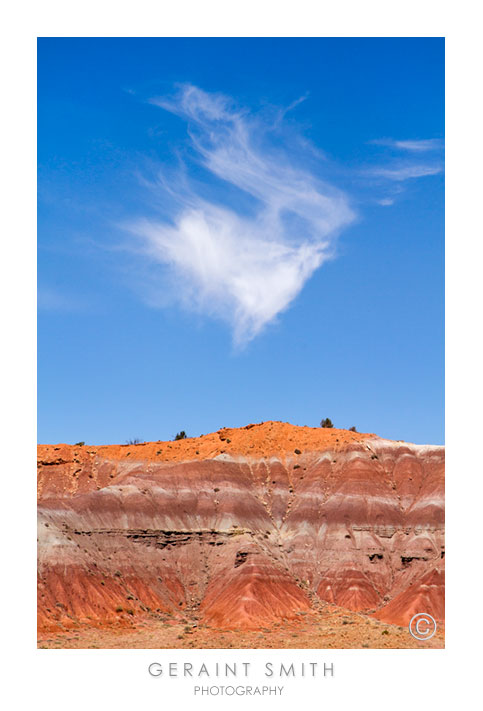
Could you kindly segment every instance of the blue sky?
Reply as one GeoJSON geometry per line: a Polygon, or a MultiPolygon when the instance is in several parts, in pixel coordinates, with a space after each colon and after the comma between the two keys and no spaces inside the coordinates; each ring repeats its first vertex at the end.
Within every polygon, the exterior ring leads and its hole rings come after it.
{"type": "Polygon", "coordinates": [[[313,426],[328,415],[336,425],[420,443],[443,443],[444,327],[444,43],[442,39],[40,39],[38,58],[38,289],[38,438],[40,442],[120,443],[135,437],[145,440],[170,439],[182,428],[190,435],[271,419],[313,426]]]}

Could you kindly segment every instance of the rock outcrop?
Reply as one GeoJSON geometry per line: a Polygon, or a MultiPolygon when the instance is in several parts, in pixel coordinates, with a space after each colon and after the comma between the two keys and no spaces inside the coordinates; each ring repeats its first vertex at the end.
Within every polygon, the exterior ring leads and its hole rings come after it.
{"type": "Polygon", "coordinates": [[[406,625],[414,612],[428,612],[441,622],[444,616],[444,448],[435,446],[420,446],[342,430],[296,427],[274,421],[239,429],[227,429],[195,439],[120,446],[39,445],[39,626],[43,631],[83,626],[127,625],[146,616],[185,617],[221,628],[256,628],[331,604],[354,611],[361,611],[391,624],[406,625]]]}

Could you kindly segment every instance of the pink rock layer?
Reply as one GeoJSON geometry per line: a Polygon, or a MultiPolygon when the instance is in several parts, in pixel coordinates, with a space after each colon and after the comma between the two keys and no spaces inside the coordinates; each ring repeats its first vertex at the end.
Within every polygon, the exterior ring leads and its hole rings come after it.
{"type": "MultiPolygon", "coordinates": [[[[39,447],[39,627],[44,631],[83,625],[127,624],[145,615],[192,617],[219,628],[254,628],[331,603],[355,611],[362,611],[388,623],[406,625],[415,612],[429,612],[441,623],[444,617],[444,448],[415,445],[335,430],[320,444],[296,435],[307,428],[293,428],[289,444],[284,451],[253,457],[241,452],[212,453],[212,458],[184,461],[178,451],[173,461],[157,461],[155,455],[143,456],[143,446],[109,456],[110,448],[39,447]]],[[[272,433],[279,423],[270,423],[272,433]]]]}

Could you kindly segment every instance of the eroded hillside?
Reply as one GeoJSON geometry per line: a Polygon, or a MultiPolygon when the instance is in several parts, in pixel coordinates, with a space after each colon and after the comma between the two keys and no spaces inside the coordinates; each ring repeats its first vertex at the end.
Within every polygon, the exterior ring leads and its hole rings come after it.
{"type": "Polygon", "coordinates": [[[283,423],[269,422],[179,441],[96,447],[60,445],[39,445],[39,626],[41,636],[71,630],[115,630],[145,624],[175,625],[185,621],[196,628],[255,631],[280,622],[291,624],[311,615],[362,613],[377,622],[406,626],[414,612],[429,612],[441,623],[444,616],[444,448],[390,441],[344,430],[296,427],[283,423]]]}

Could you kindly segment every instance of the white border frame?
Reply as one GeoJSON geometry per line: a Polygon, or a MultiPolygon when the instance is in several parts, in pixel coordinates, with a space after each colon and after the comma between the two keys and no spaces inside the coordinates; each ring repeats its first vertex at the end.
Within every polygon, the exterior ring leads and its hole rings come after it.
{"type": "Polygon", "coordinates": [[[10,706],[48,710],[160,708],[166,704],[235,705],[247,702],[247,697],[192,697],[191,684],[178,679],[153,679],[146,673],[150,661],[205,659],[250,661],[276,659],[334,662],[335,678],[289,681],[282,697],[248,700],[255,709],[275,703],[282,709],[301,703],[363,709],[423,709],[478,698],[476,674],[480,585],[478,578],[480,557],[468,549],[480,532],[468,530],[481,518],[481,473],[475,445],[481,440],[481,318],[477,310],[481,302],[481,247],[480,204],[481,126],[480,27],[473,2],[459,2],[451,11],[443,3],[430,0],[343,2],[325,4],[303,1],[289,5],[278,2],[179,2],[174,9],[153,1],[132,3],[89,0],[83,3],[52,1],[9,5],[3,24],[5,31],[0,48],[4,70],[3,151],[7,165],[3,172],[7,224],[4,231],[1,287],[4,313],[2,379],[6,463],[3,472],[3,600],[4,644],[10,669],[7,675],[12,695],[10,706]],[[448,503],[447,650],[221,650],[175,650],[167,652],[136,650],[37,650],[35,635],[35,399],[35,293],[36,177],[35,156],[36,36],[152,36],[153,27],[163,36],[447,36],[447,403],[447,497],[448,503]]]}

